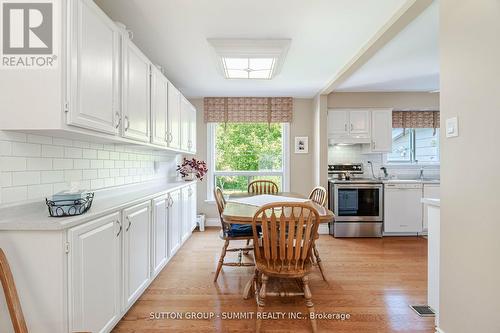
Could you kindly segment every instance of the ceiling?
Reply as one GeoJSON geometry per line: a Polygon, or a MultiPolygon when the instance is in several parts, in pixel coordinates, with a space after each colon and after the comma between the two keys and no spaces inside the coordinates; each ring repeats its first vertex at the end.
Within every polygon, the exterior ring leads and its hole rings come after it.
{"type": "Polygon", "coordinates": [[[278,96],[311,97],[318,93],[328,82],[397,11],[405,4],[406,0],[353,1],[349,0],[255,0],[249,1],[231,0],[97,0],[98,5],[112,18],[125,24],[134,34],[134,41],[153,62],[164,67],[167,76],[187,97],[220,96],[278,96]],[[215,59],[206,38],[292,39],[291,44],[280,74],[272,80],[228,80],[223,78],[217,69],[215,59]]]}
{"type": "Polygon", "coordinates": [[[334,91],[350,91],[354,92],[369,91],[433,91],[439,89],[439,59],[438,40],[439,18],[439,5],[435,0],[431,5],[382,48],[357,71],[338,86],[334,91]]]}

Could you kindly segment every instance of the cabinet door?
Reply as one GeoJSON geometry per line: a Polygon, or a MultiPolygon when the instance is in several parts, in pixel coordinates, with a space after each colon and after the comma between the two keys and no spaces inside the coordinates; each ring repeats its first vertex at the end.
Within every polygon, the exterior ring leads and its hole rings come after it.
{"type": "MultiPolygon", "coordinates": [[[[434,184],[424,184],[423,191],[423,198],[440,199],[440,185],[434,184]]],[[[426,205],[422,205],[423,213],[423,230],[428,230],[428,210],[426,207],[426,205]]]]}
{"type": "Polygon", "coordinates": [[[114,22],[107,17],[93,1],[79,0],[72,3],[74,7],[71,12],[70,46],[69,69],[70,93],[67,117],[67,124],[107,133],[118,134],[121,115],[120,103],[119,72],[120,50],[120,34],[114,22]]]}
{"type": "Polygon", "coordinates": [[[119,319],[120,311],[120,289],[121,277],[120,262],[121,258],[120,243],[120,236],[122,229],[119,213],[114,213],[68,230],[68,239],[70,243],[69,262],[69,301],[71,310],[70,327],[69,331],[109,332],[119,319]]]}
{"type": "Polygon", "coordinates": [[[157,275],[165,265],[168,259],[168,243],[167,236],[168,238],[167,225],[168,217],[167,204],[167,196],[163,196],[153,200],[153,213],[152,236],[152,268],[153,276],[157,275]]]}
{"type": "Polygon", "coordinates": [[[132,304],[140,295],[148,283],[150,275],[150,202],[148,202],[123,210],[124,246],[124,296],[124,306],[125,308],[132,304]]]}
{"type": "Polygon", "coordinates": [[[190,188],[191,192],[189,202],[190,200],[190,213],[191,213],[190,217],[191,227],[191,231],[195,229],[197,224],[196,222],[197,214],[197,186],[198,185],[194,184],[190,186],[190,188]]]}
{"type": "Polygon", "coordinates": [[[177,190],[170,193],[170,200],[168,222],[169,244],[169,257],[173,256],[179,248],[181,243],[182,229],[182,222],[181,199],[181,190],[177,190]]]}
{"type": "Polygon", "coordinates": [[[182,201],[182,236],[181,243],[185,242],[190,235],[191,231],[190,214],[191,216],[190,205],[190,189],[189,187],[185,187],[181,189],[182,201]]]}
{"type": "Polygon", "coordinates": [[[328,112],[328,137],[338,138],[347,137],[349,134],[348,124],[349,120],[349,112],[342,110],[332,110],[328,112]]]}
{"type": "Polygon", "coordinates": [[[197,112],[196,108],[192,105],[190,103],[190,120],[189,122],[190,134],[189,151],[192,153],[196,153],[196,147],[197,135],[196,137],[197,129],[197,112]]]}
{"type": "Polygon", "coordinates": [[[179,91],[169,82],[168,85],[168,114],[167,118],[168,122],[168,146],[175,149],[180,149],[181,147],[181,96],[179,91]]]}
{"type": "Polygon", "coordinates": [[[370,111],[364,110],[353,110],[349,112],[349,136],[352,138],[370,138],[371,118],[370,111]]]}
{"type": "Polygon", "coordinates": [[[185,97],[181,95],[181,149],[185,151],[190,151],[190,130],[191,106],[189,102],[185,97]]]}
{"type": "Polygon", "coordinates": [[[124,87],[123,91],[124,97],[124,102],[123,109],[124,113],[123,122],[123,135],[124,137],[140,141],[150,142],[150,62],[134,44],[129,40],[125,40],[124,55],[124,68],[123,73],[124,77],[123,81],[124,87]]]}
{"type": "Polygon", "coordinates": [[[167,145],[167,113],[168,81],[160,71],[152,66],[151,79],[151,129],[152,127],[151,136],[151,142],[163,146],[167,145]]]}
{"type": "Polygon", "coordinates": [[[373,110],[372,113],[372,146],[371,148],[372,152],[392,152],[392,110],[373,110]]]}

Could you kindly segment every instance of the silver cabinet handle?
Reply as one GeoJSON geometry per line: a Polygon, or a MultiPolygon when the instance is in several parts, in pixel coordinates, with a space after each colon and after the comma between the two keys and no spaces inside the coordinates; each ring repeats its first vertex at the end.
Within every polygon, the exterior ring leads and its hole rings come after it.
{"type": "Polygon", "coordinates": [[[124,124],[125,128],[124,129],[125,131],[129,129],[130,124],[128,116],[125,116],[124,119],[124,124]]]}
{"type": "Polygon", "coordinates": [[[120,234],[122,230],[122,224],[117,220],[116,222],[119,226],[119,230],[117,234],[116,235],[117,238],[120,234]]]}
{"type": "Polygon", "coordinates": [[[372,141],[372,149],[375,149],[376,148],[376,144],[375,141],[372,141]]]}
{"type": "Polygon", "coordinates": [[[169,140],[169,133],[167,132],[165,132],[165,140],[168,144],[169,140]]]}
{"type": "Polygon", "coordinates": [[[350,125],[350,129],[352,132],[354,128],[352,122],[350,125]]]}
{"type": "Polygon", "coordinates": [[[168,132],[167,137],[167,142],[170,143],[173,141],[173,136],[171,132],[168,132]]]}
{"type": "Polygon", "coordinates": [[[344,126],[345,131],[347,132],[347,123],[345,123],[344,126]]]}
{"type": "Polygon", "coordinates": [[[115,113],[115,119],[117,119],[117,121],[115,127],[117,129],[118,129],[121,123],[121,116],[119,112],[117,110],[115,113]]]}
{"type": "Polygon", "coordinates": [[[130,228],[132,223],[128,216],[126,216],[127,221],[129,222],[127,227],[125,231],[126,231],[127,233],[130,228]]]}

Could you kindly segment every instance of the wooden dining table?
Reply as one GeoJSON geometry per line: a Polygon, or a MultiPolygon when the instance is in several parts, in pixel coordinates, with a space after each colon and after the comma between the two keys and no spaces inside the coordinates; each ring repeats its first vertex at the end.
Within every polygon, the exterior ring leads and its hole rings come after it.
{"type": "MultiPolygon", "coordinates": [[[[235,224],[251,224],[255,214],[261,207],[250,205],[245,203],[232,201],[230,200],[254,196],[259,194],[241,193],[229,195],[224,209],[222,215],[223,220],[228,223],[235,224]]],[[[311,201],[307,201],[319,212],[320,223],[328,223],[334,221],[334,213],[325,207],[311,201]]],[[[272,195],[279,197],[306,199],[306,197],[296,193],[288,192],[281,192],[272,195]]],[[[244,289],[243,294],[244,299],[249,299],[250,297],[254,277],[253,274],[251,278],[247,283],[244,289]]],[[[280,201],[278,197],[276,202],[280,201]]]]}
{"type": "MultiPolygon", "coordinates": [[[[261,207],[249,205],[244,203],[231,201],[233,199],[239,199],[257,195],[259,194],[241,193],[230,194],[229,196],[222,214],[222,217],[225,222],[233,224],[251,224],[255,214],[259,209],[261,207]]],[[[334,218],[334,213],[325,207],[311,201],[307,201],[319,212],[320,223],[326,223],[333,222],[334,218]]],[[[290,198],[306,199],[306,196],[291,192],[281,192],[272,195],[280,197],[279,196],[290,198]]]]}

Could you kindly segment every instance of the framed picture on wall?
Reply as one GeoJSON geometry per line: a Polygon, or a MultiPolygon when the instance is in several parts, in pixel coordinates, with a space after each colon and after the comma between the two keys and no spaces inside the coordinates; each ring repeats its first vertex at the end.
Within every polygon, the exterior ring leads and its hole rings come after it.
{"type": "Polygon", "coordinates": [[[304,137],[295,137],[295,153],[298,154],[307,154],[308,152],[308,137],[306,136],[304,137]]]}

